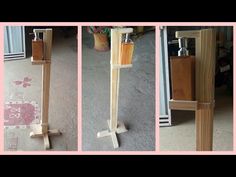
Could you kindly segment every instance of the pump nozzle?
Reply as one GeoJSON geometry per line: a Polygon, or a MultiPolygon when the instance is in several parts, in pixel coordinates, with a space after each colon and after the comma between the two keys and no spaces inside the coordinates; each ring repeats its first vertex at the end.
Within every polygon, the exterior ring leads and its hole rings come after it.
{"type": "Polygon", "coordinates": [[[180,38],[178,39],[179,43],[179,48],[180,48],[178,52],[178,56],[188,56],[189,55],[189,51],[187,49],[188,43],[187,38],[180,38]]]}

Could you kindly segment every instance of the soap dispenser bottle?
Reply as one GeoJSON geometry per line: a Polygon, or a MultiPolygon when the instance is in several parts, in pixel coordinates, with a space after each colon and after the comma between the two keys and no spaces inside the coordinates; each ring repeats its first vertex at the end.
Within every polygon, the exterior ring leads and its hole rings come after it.
{"type": "Polygon", "coordinates": [[[41,39],[40,38],[38,33],[34,33],[34,39],[32,41],[32,54],[33,60],[43,60],[44,51],[43,48],[43,40],[41,39]]]}

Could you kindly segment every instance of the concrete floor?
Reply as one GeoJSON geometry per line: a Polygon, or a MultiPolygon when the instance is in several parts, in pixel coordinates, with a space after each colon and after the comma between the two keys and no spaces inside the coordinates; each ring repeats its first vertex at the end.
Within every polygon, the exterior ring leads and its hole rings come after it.
{"type": "MultiPolygon", "coordinates": [[[[138,38],[135,42],[135,48],[133,60],[133,68],[121,69],[120,83],[119,104],[118,119],[123,121],[130,131],[118,135],[118,139],[120,143],[120,147],[115,150],[120,151],[151,151],[155,150],[155,32],[150,32],[138,38]]],[[[98,139],[96,136],[99,131],[108,129],[107,120],[109,119],[110,93],[110,51],[106,52],[98,52],[93,49],[93,36],[89,34],[83,29],[82,56],[82,79],[83,83],[82,92],[83,97],[82,101],[83,111],[82,134],[82,149],[85,151],[106,151],[114,150],[110,137],[106,137],[98,139]]]]}
{"type": "MultiPolygon", "coordinates": [[[[160,128],[160,150],[167,151],[194,151],[196,146],[195,139],[195,119],[194,112],[190,111],[172,111],[172,118],[173,126],[169,127],[164,127],[160,128]]],[[[216,102],[214,115],[214,119],[213,150],[216,151],[229,151],[233,150],[233,100],[231,95],[227,91],[224,86],[216,89],[215,94],[215,100],[216,102]]]]}
{"type": "MultiPolygon", "coordinates": [[[[60,136],[54,136],[50,138],[52,146],[52,150],[59,150],[68,151],[77,150],[77,41],[75,35],[67,38],[64,38],[61,31],[54,31],[52,58],[51,73],[50,103],[49,114],[49,124],[51,129],[55,128],[60,130],[63,134],[60,136]]],[[[4,89],[5,101],[35,101],[40,107],[41,103],[41,66],[31,64],[30,58],[21,60],[7,61],[4,62],[4,89]],[[28,77],[32,79],[31,86],[25,88],[13,84],[13,81],[17,80],[21,80],[25,77],[28,77]]],[[[4,143],[5,151],[16,150],[30,151],[33,150],[44,150],[43,138],[30,138],[29,135],[31,128],[15,128],[14,126],[10,126],[4,128],[4,143]],[[12,150],[12,143],[15,146],[12,150]]]]}

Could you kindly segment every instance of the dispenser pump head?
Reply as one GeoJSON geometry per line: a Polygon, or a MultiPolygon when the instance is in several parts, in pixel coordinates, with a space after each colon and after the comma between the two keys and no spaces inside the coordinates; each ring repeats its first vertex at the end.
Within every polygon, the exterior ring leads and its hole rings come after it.
{"type": "Polygon", "coordinates": [[[187,38],[180,38],[178,39],[179,43],[179,48],[180,48],[178,52],[178,56],[188,56],[189,55],[189,51],[187,50],[188,44],[187,38]]]}

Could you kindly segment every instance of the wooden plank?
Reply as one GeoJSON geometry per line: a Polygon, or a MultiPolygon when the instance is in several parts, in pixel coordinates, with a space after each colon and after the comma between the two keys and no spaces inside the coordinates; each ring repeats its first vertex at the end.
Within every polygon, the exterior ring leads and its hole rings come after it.
{"type": "Polygon", "coordinates": [[[52,61],[50,60],[34,60],[32,56],[31,58],[31,61],[33,65],[41,65],[46,63],[50,63],[52,61]]]}
{"type": "Polygon", "coordinates": [[[114,149],[115,148],[118,148],[119,146],[117,136],[115,132],[114,131],[110,133],[113,144],[114,149]]]}
{"type": "Polygon", "coordinates": [[[44,59],[47,60],[51,60],[52,44],[52,29],[46,29],[45,31],[44,38],[43,40],[45,45],[44,46],[44,53],[45,51],[44,55],[44,59]]]}
{"type": "MultiPolygon", "coordinates": [[[[215,59],[216,41],[216,32],[212,29],[208,29],[204,30],[201,30],[199,40],[197,45],[199,49],[196,53],[196,99],[201,103],[210,103],[210,105],[213,105],[214,101],[214,93],[215,87],[214,89],[215,73],[215,63],[216,57],[215,59]]],[[[201,109],[196,110],[196,145],[197,145],[196,149],[199,151],[207,151],[212,150],[213,136],[213,106],[205,106],[201,106],[201,109]]]]}
{"type": "MultiPolygon", "coordinates": [[[[48,131],[48,126],[42,126],[48,124],[48,120],[49,102],[50,82],[50,63],[46,63],[42,65],[42,102],[41,106],[42,110],[42,121],[41,119],[42,127],[42,131],[43,133],[47,133],[48,131]]],[[[51,55],[52,37],[52,29],[46,29],[46,31],[44,35],[44,59],[51,60],[51,55]]]]}
{"type": "Polygon", "coordinates": [[[49,136],[56,135],[61,135],[62,133],[57,129],[51,129],[53,130],[48,130],[48,134],[49,136]]]}
{"type": "Polygon", "coordinates": [[[115,30],[121,34],[130,33],[134,32],[133,31],[133,28],[115,28],[117,29],[113,29],[111,30],[115,30]]]}
{"type": "Polygon", "coordinates": [[[213,141],[213,109],[199,109],[195,114],[196,120],[195,118],[196,126],[196,150],[199,151],[212,151],[213,141]]]}
{"type": "Polygon", "coordinates": [[[113,64],[118,65],[119,59],[120,48],[121,38],[121,33],[119,33],[118,29],[111,29],[111,69],[111,73],[110,90],[111,88],[110,95],[110,128],[113,132],[117,128],[118,114],[118,105],[119,79],[120,70],[118,69],[113,69],[112,66],[113,64]]]}
{"type": "Polygon", "coordinates": [[[112,67],[112,69],[117,69],[124,68],[128,68],[132,67],[132,64],[121,65],[117,65],[113,64],[112,67]]]}
{"type": "Polygon", "coordinates": [[[192,31],[177,31],[176,34],[176,38],[198,38],[200,34],[200,31],[199,30],[196,30],[192,31]]]}
{"type": "Polygon", "coordinates": [[[109,136],[110,136],[110,131],[108,130],[103,130],[105,131],[98,132],[97,135],[98,138],[109,136]]]}
{"type": "Polygon", "coordinates": [[[44,134],[43,136],[44,142],[44,146],[45,150],[46,150],[50,149],[50,145],[49,138],[48,134],[44,134]]]}
{"type": "Polygon", "coordinates": [[[197,101],[193,101],[177,100],[171,100],[170,99],[169,104],[170,109],[175,110],[189,110],[196,111],[198,109],[198,105],[197,101]]]}

